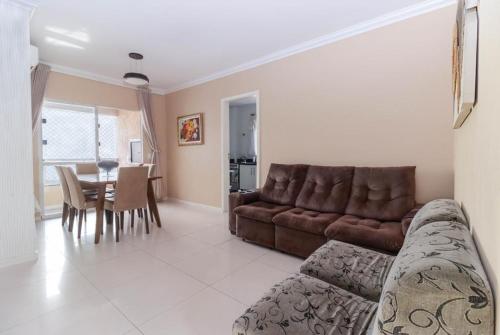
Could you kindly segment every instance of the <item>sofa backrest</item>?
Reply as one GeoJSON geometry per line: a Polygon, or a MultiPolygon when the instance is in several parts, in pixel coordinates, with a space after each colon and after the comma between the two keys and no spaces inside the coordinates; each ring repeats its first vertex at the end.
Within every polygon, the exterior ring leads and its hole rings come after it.
{"type": "Polygon", "coordinates": [[[349,215],[353,215],[357,216],[385,221],[400,221],[415,205],[415,167],[355,167],[351,193],[345,213],[349,215]]]}
{"type": "Polygon", "coordinates": [[[349,197],[354,170],[354,167],[337,167],[315,166],[310,166],[307,172],[304,183],[296,200],[295,205],[297,207],[308,209],[321,212],[327,212],[344,213],[349,197]]]}
{"type": "MultiPolygon", "coordinates": [[[[374,334],[449,334],[486,335],[494,333],[494,302],[491,288],[480,260],[467,224],[455,221],[434,221],[430,216],[425,225],[419,225],[415,218],[411,225],[402,248],[395,260],[384,285],[376,316],[374,334]]],[[[434,212],[434,219],[439,219],[439,213],[434,212]]]]}
{"type": "Polygon", "coordinates": [[[276,164],[272,163],[266,181],[261,191],[260,200],[282,205],[294,205],[297,197],[304,182],[307,173],[308,165],[294,165],[276,164]]]}
{"type": "Polygon", "coordinates": [[[462,223],[468,227],[468,222],[459,204],[454,199],[438,199],[429,202],[422,207],[416,214],[409,227],[403,227],[404,232],[412,233],[429,223],[441,221],[452,221],[462,223]]]}

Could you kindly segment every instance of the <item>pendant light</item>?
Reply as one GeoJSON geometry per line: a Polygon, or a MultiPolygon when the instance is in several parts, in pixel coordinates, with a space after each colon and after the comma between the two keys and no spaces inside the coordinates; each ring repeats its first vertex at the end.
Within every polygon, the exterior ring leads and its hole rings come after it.
{"type": "Polygon", "coordinates": [[[128,72],[124,74],[123,78],[125,82],[131,85],[136,86],[145,86],[149,84],[149,78],[144,74],[139,72],[138,68],[143,58],[143,55],[138,53],[132,52],[128,54],[131,59],[132,59],[135,64],[135,72],[128,72]]]}

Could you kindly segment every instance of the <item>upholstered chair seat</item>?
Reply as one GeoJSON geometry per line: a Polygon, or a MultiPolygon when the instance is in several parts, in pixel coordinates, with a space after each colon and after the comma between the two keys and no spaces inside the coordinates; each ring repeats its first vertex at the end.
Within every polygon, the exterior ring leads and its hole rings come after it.
{"type": "Polygon", "coordinates": [[[397,253],[403,245],[404,237],[401,226],[401,222],[385,222],[374,219],[368,219],[350,215],[344,215],[329,225],[325,232],[327,238],[385,251],[397,253]]]}
{"type": "Polygon", "coordinates": [[[309,233],[319,235],[323,235],[327,227],[336,220],[341,217],[341,214],[331,213],[325,213],[299,208],[294,208],[276,215],[273,219],[273,221],[276,225],[309,233]]]}
{"type": "Polygon", "coordinates": [[[275,204],[261,201],[259,201],[246,205],[239,206],[233,211],[238,215],[250,219],[251,219],[266,223],[271,223],[274,216],[280,213],[288,210],[292,208],[291,206],[275,204]]]}

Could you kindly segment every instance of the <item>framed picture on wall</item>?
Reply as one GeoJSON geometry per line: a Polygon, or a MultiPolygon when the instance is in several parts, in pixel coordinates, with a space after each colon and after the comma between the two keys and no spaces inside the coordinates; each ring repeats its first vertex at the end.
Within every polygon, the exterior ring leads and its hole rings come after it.
{"type": "Polygon", "coordinates": [[[453,128],[460,128],[476,103],[477,93],[477,68],[479,20],[478,17],[478,0],[458,0],[457,17],[453,55],[453,78],[454,100],[454,123],[453,128]]]}
{"type": "Polygon", "coordinates": [[[177,121],[178,145],[182,146],[187,145],[200,145],[204,143],[203,113],[197,113],[199,114],[194,114],[182,116],[177,117],[177,121]]]}

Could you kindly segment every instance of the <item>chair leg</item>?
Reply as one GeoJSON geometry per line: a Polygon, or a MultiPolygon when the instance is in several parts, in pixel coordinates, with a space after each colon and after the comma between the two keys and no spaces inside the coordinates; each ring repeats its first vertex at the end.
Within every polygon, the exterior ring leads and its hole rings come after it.
{"type": "Polygon", "coordinates": [[[150,207],[149,210],[150,215],[151,223],[154,223],[155,222],[153,212],[150,207]]]}
{"type": "Polygon", "coordinates": [[[134,225],[134,222],[135,210],[131,210],[130,213],[131,226],[133,229],[134,225]]]}
{"type": "Polygon", "coordinates": [[[109,210],[105,210],[105,214],[106,222],[107,225],[112,224],[113,224],[113,212],[109,210]]]}
{"type": "Polygon", "coordinates": [[[146,233],[149,234],[149,226],[148,217],[148,213],[147,209],[144,209],[144,216],[146,229],[146,233]]]}
{"type": "Polygon", "coordinates": [[[138,216],[139,218],[143,218],[143,209],[139,208],[141,209],[138,209],[138,216]]]}
{"type": "Polygon", "coordinates": [[[87,210],[84,210],[83,214],[84,212],[84,217],[86,223],[87,221],[87,210]]]}
{"type": "Polygon", "coordinates": [[[62,225],[63,227],[65,223],[68,218],[69,214],[69,206],[68,204],[64,202],[63,204],[62,219],[62,225]]]}
{"type": "Polygon", "coordinates": [[[74,208],[70,208],[69,213],[69,222],[68,231],[71,232],[72,232],[74,222],[76,213],[78,211],[74,208]]]}
{"type": "Polygon", "coordinates": [[[120,212],[120,225],[122,232],[124,228],[124,212],[122,212],[124,211],[120,212]]]}
{"type": "Polygon", "coordinates": [[[81,237],[82,222],[84,218],[85,214],[84,215],[85,210],[79,210],[79,214],[78,229],[78,239],[82,238],[81,237]]]}
{"type": "Polygon", "coordinates": [[[119,213],[115,213],[115,224],[116,238],[116,242],[119,242],[120,223],[119,213]]]}

